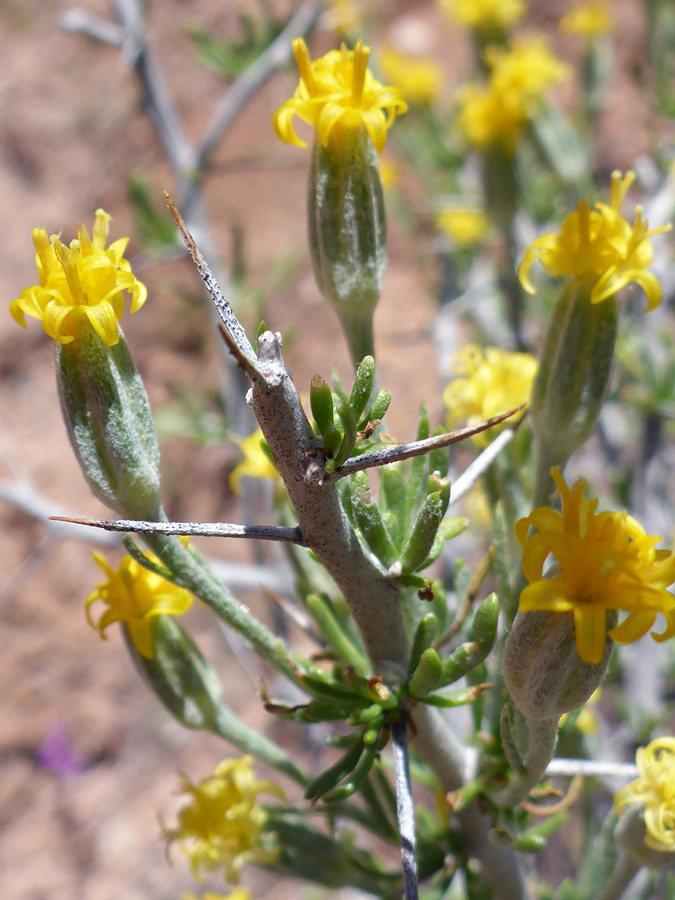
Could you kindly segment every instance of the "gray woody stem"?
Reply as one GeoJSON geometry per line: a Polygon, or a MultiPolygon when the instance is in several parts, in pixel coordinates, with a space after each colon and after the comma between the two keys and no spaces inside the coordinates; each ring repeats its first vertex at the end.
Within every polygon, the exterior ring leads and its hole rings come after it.
{"type": "MultiPolygon", "coordinates": [[[[218,289],[216,298],[229,348],[250,379],[252,385],[248,398],[287,489],[305,545],[311,549],[338,585],[361,631],[375,669],[386,678],[405,679],[409,658],[409,645],[404,626],[398,589],[381,566],[365,554],[343,511],[335,483],[323,477],[323,461],[315,452],[321,440],[312,433],[295,387],[281,357],[281,336],[267,331],[258,338],[258,359],[252,360],[250,345],[240,329],[230,327],[231,310],[218,289]]],[[[492,845],[487,837],[489,822],[475,807],[471,806],[458,815],[466,836],[468,852],[482,860],[496,900],[523,900],[526,894],[515,854],[510,850],[492,845]]],[[[413,713],[416,729],[415,744],[420,754],[432,768],[446,791],[460,787],[464,779],[463,749],[438,711],[420,704],[413,713]]],[[[212,275],[174,207],[169,203],[193,260],[207,287],[213,288],[212,275]]]]}

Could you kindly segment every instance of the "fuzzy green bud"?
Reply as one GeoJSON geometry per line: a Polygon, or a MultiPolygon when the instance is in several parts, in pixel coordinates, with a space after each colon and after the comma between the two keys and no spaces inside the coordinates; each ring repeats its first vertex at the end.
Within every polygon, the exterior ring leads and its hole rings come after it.
{"type": "Polygon", "coordinates": [[[64,419],[70,440],[83,472],[94,494],[109,507],[127,518],[154,520],[161,518],[161,507],[159,497],[159,453],[148,400],[140,375],[133,362],[122,334],[116,344],[108,347],[92,329],[83,329],[77,341],[56,346],[57,381],[64,419]]]}
{"type": "Polygon", "coordinates": [[[557,718],[582,706],[600,685],[606,673],[613,644],[610,638],[606,636],[603,655],[599,664],[586,663],[579,657],[576,644],[574,618],[572,612],[527,611],[518,614],[505,645],[503,664],[504,681],[515,705],[522,715],[535,721],[557,718]]]}
{"type": "Polygon", "coordinates": [[[343,128],[324,147],[317,138],[313,146],[308,188],[308,224],[310,252],[316,281],[323,296],[334,308],[339,318],[348,343],[352,359],[356,365],[367,355],[373,355],[372,318],[381,292],[386,264],[386,227],[383,195],[375,149],[365,128],[343,128]]]}
{"type": "Polygon", "coordinates": [[[534,434],[540,469],[546,477],[551,465],[564,466],[571,454],[587,440],[596,422],[608,389],[617,331],[618,313],[616,298],[612,296],[598,303],[591,303],[588,289],[571,280],[564,286],[551,314],[541,353],[530,402],[529,416],[534,434]]]}
{"type": "Polygon", "coordinates": [[[129,650],[136,666],[166,709],[185,727],[219,732],[219,720],[223,709],[221,683],[187,632],[170,616],[156,616],[151,619],[153,658],[147,658],[136,649],[127,630],[123,627],[123,633],[129,650]]]}

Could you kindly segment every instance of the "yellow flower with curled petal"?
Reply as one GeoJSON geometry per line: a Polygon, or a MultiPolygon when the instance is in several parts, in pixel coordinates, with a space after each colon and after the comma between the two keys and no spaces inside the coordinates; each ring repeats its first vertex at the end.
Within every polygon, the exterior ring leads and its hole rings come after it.
{"type": "Polygon", "coordinates": [[[177,840],[183,853],[188,857],[193,874],[199,879],[202,872],[211,872],[223,868],[226,879],[232,883],[237,883],[241,869],[248,861],[264,865],[274,861],[279,852],[272,836],[264,832],[269,817],[266,809],[257,802],[258,795],[265,792],[284,800],[284,791],[273,781],[256,779],[252,767],[253,757],[245,756],[238,759],[228,759],[220,763],[213,774],[197,785],[183,776],[180,792],[190,795],[190,802],[178,812],[178,826],[174,829],[164,829],[164,836],[168,845],[177,840]]]}
{"type": "Polygon", "coordinates": [[[501,28],[508,29],[519,21],[524,15],[526,11],[526,5],[524,0],[440,0],[441,8],[455,21],[464,26],[479,30],[495,28],[501,28]]]}
{"type": "MultiPolygon", "coordinates": [[[[163,615],[183,615],[190,607],[195,599],[190,592],[173,584],[157,573],[146,569],[130,556],[126,554],[117,570],[113,569],[101,553],[93,553],[93,559],[104,571],[108,577],[107,581],[98,585],[86,601],[86,613],[89,624],[98,630],[101,637],[105,638],[105,630],[111,623],[120,622],[125,626],[134,645],[140,654],[149,659],[153,658],[151,622],[153,618],[163,615]],[[90,608],[99,599],[108,606],[96,625],[91,617],[90,608]]],[[[153,555],[149,554],[152,562],[160,563],[153,555]]]]}
{"type": "Polygon", "coordinates": [[[573,612],[574,617],[576,646],[579,657],[587,663],[598,664],[602,659],[607,631],[606,614],[608,610],[628,611],[629,615],[623,622],[609,631],[609,637],[620,644],[637,641],[653,626],[659,612],[666,617],[666,629],[660,634],[650,633],[655,640],[661,642],[675,635],[675,598],[666,588],[675,581],[675,557],[670,551],[654,549],[661,537],[647,535],[639,523],[625,511],[596,513],[598,501],[585,499],[586,481],[580,478],[572,488],[567,487],[559,468],[551,468],[551,474],[560,492],[562,507],[561,514],[547,507],[538,507],[527,517],[519,520],[514,528],[523,550],[522,567],[529,584],[520,594],[519,611],[573,612]],[[556,562],[545,577],[543,568],[550,554],[556,562]]]}
{"type": "Polygon", "coordinates": [[[612,175],[609,205],[598,202],[592,210],[587,200],[580,200],[576,209],[565,218],[558,234],[545,234],[536,239],[525,253],[518,270],[518,276],[523,287],[530,294],[536,293],[528,275],[532,265],[538,258],[551,277],[567,276],[589,290],[591,303],[597,303],[611,296],[628,284],[635,283],[642,288],[646,296],[648,312],[661,302],[661,287],[655,275],[646,269],[654,261],[650,237],[671,230],[671,224],[650,230],[648,222],[642,220],[642,207],[637,205],[632,225],[621,215],[620,210],[627,192],[635,179],[634,173],[630,171],[624,175],[616,170],[612,175]]]}
{"type": "Polygon", "coordinates": [[[407,105],[399,88],[384,86],[376,80],[368,68],[370,49],[359,40],[351,52],[343,43],[340,50],[332,50],[312,63],[305,41],[297,38],[293,43],[293,51],[300,75],[300,81],[293,96],[275,112],[273,122],[279,139],[303,148],[307,144],[299,138],[293,127],[294,116],[316,128],[317,137],[323,146],[327,146],[336,129],[365,127],[378,153],[384,148],[388,130],[397,116],[406,112],[407,105]]]}
{"type": "Polygon", "coordinates": [[[619,790],[614,797],[614,811],[618,815],[629,805],[637,803],[643,805],[643,815],[646,832],[644,844],[651,849],[667,853],[675,852],[675,737],[663,737],[650,742],[646,747],[637,749],[636,760],[639,777],[619,790]]]}
{"type": "Polygon", "coordinates": [[[239,445],[243,458],[232,470],[229,481],[231,488],[235,494],[241,495],[241,477],[248,477],[273,480],[281,482],[279,473],[262,446],[264,439],[262,431],[259,429],[243,439],[239,445]]]}
{"type": "Polygon", "coordinates": [[[559,30],[563,33],[580,35],[587,38],[591,38],[610,34],[614,27],[614,23],[608,3],[604,0],[590,0],[571,9],[559,20],[559,30]]]}
{"type": "Polygon", "coordinates": [[[20,297],[10,302],[10,314],[20,326],[26,327],[25,314],[42,321],[45,332],[56,341],[63,344],[73,342],[83,327],[93,327],[103,342],[110,346],[117,344],[119,337],[118,322],[124,310],[124,291],[131,295],[130,312],[134,312],[142,306],[147,296],[146,287],[132,274],[129,262],[123,256],[129,238],[122,238],[105,247],[111,216],[101,209],[97,209],[91,238],[84,225],[79,229],[78,236],[66,247],[56,234],[48,238],[45,228],[33,229],[33,240],[36,250],[36,262],[41,282],[22,291],[20,297]]]}
{"type": "Polygon", "coordinates": [[[433,102],[438,96],[443,86],[443,74],[441,68],[435,61],[419,56],[413,56],[402,52],[392,47],[383,47],[378,53],[377,59],[380,71],[385,79],[401,89],[406,99],[412,103],[424,104],[433,102]]]}
{"type": "MultiPolygon", "coordinates": [[[[446,387],[443,393],[443,401],[448,410],[446,423],[449,430],[461,423],[471,426],[525,403],[529,398],[537,368],[537,360],[528,353],[507,352],[497,348],[483,349],[476,345],[467,345],[453,358],[453,369],[457,375],[446,387]]],[[[494,426],[487,431],[474,436],[473,441],[481,448],[485,448],[498,432],[509,425],[505,422],[494,426]]]]}
{"type": "Polygon", "coordinates": [[[488,232],[490,224],[488,218],[482,210],[475,208],[463,206],[449,206],[438,211],[435,218],[438,228],[448,236],[457,246],[465,248],[480,244],[488,232]]]}

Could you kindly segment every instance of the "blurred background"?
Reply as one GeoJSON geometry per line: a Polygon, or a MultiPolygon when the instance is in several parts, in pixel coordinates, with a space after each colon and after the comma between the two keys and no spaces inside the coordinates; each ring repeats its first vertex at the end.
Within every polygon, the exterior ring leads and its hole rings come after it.
{"type": "MultiPolygon", "coordinates": [[[[0,503],[3,570],[0,580],[0,873],[4,900],[169,900],[194,886],[179,854],[172,869],[165,861],[157,815],[173,821],[178,770],[200,780],[229,752],[215,737],[183,731],[158,705],[130,665],[116,630],[103,643],[85,622],[83,603],[101,576],[90,558],[93,543],[44,525],[49,512],[104,516],[104,509],[91,497],[68,445],[54,386],[52,343],[35,321],[23,333],[7,315],[0,317],[0,503]]],[[[239,455],[235,441],[253,430],[236,377],[227,373],[219,337],[195,274],[174,240],[163,209],[163,189],[180,199],[184,186],[153,122],[135,61],[139,46],[127,37],[120,47],[120,13],[133,17],[136,5],[89,0],[77,11],[59,0],[4,0],[0,6],[0,186],[4,223],[0,252],[0,280],[6,305],[36,279],[30,230],[39,225],[69,241],[100,206],[113,215],[110,237],[131,236],[127,257],[150,293],[144,309],[121,323],[145,381],[162,441],[163,493],[168,514],[176,520],[241,521],[263,508],[264,490],[250,490],[241,504],[227,481],[239,455]]],[[[289,63],[259,86],[218,140],[200,184],[202,208],[194,220],[252,337],[261,318],[285,336],[285,359],[302,393],[315,372],[327,378],[334,367],[347,382],[352,374],[337,320],[314,286],[306,248],[305,195],[309,154],[275,139],[271,116],[298,83],[289,63]]],[[[443,419],[441,393],[452,348],[438,323],[439,299],[451,295],[464,262],[448,252],[448,238],[438,226],[434,181],[415,169],[409,158],[421,120],[412,109],[399,147],[392,138],[382,159],[389,175],[389,268],[375,323],[380,383],[394,394],[386,427],[400,440],[413,439],[419,403],[426,400],[433,424],[443,419]]],[[[143,34],[186,144],[195,147],[227,91],[298,9],[299,3],[246,0],[149,0],[143,34]]],[[[614,168],[626,169],[672,139],[672,118],[657,99],[658,74],[650,63],[646,0],[609,0],[615,27],[610,39],[611,69],[594,129],[594,168],[605,179],[614,168]]],[[[474,59],[470,37],[431,0],[360,3],[364,33],[374,48],[388,46],[435,61],[442,79],[435,102],[441,124],[474,59]]],[[[310,749],[301,727],[270,720],[256,698],[259,671],[246,651],[225,639],[205,610],[190,612],[190,628],[221,673],[233,708],[305,755],[310,749]]],[[[555,52],[572,66],[572,76],[553,91],[557,105],[574,115],[583,107],[583,42],[556,29],[569,0],[530,0],[528,15],[518,28],[545,30],[555,52]]],[[[271,585],[284,578],[280,558],[274,551],[212,540],[199,543],[200,548],[237,566],[228,570],[242,598],[272,622],[268,600],[255,585],[263,565],[272,565],[271,585]]],[[[342,4],[333,4],[310,38],[312,57],[338,44],[342,4]]],[[[312,896],[309,888],[275,883],[265,873],[247,872],[246,883],[260,897],[312,896]]],[[[468,338],[471,330],[459,324],[450,341],[468,338]]]]}

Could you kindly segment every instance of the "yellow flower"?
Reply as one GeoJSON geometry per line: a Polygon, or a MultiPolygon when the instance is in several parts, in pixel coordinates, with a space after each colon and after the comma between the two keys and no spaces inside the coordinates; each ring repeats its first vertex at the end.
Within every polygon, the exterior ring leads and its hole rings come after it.
{"type": "Polygon", "coordinates": [[[508,29],[521,19],[527,10],[524,0],[440,0],[441,8],[453,19],[458,23],[464,26],[476,29],[502,28],[508,29]]]}
{"type": "Polygon", "coordinates": [[[607,35],[613,30],[614,24],[607,0],[589,0],[589,2],[583,3],[569,10],[559,21],[559,30],[563,33],[581,35],[588,38],[607,35]]]}
{"type": "Polygon", "coordinates": [[[293,43],[293,50],[300,75],[300,81],[292,98],[282,105],[274,114],[274,127],[279,139],[303,148],[307,144],[297,136],[293,126],[293,117],[297,115],[303,121],[315,127],[319,141],[326,147],[337,125],[343,128],[357,128],[364,125],[378,153],[382,150],[386,142],[387,131],[398,115],[405,113],[407,109],[402,93],[398,88],[382,86],[367,68],[370,49],[359,40],[352,52],[343,44],[339,50],[332,50],[312,63],[305,42],[297,38],[293,43]]]}
{"type": "Polygon", "coordinates": [[[499,146],[505,153],[513,154],[528,118],[527,106],[522,102],[504,102],[492,85],[469,82],[455,93],[458,104],[458,124],[467,141],[478,150],[486,151],[499,146]]]}
{"type": "MultiPolygon", "coordinates": [[[[494,348],[482,349],[476,345],[468,345],[459,352],[453,361],[453,368],[458,376],[447,385],[443,394],[443,401],[448,410],[447,426],[450,430],[463,421],[469,426],[474,425],[526,402],[529,398],[537,366],[535,358],[526,353],[513,353],[494,348]]],[[[479,447],[486,447],[497,432],[509,424],[504,422],[472,438],[479,447]]]]}
{"type": "Polygon", "coordinates": [[[401,52],[391,47],[385,47],[380,50],[377,57],[380,71],[385,79],[400,88],[407,100],[413,103],[430,103],[438,97],[443,85],[443,74],[441,68],[435,61],[417,56],[412,56],[401,52]]]}
{"type": "Polygon", "coordinates": [[[468,207],[454,206],[439,210],[436,216],[436,223],[439,229],[445,233],[457,246],[466,248],[475,246],[481,243],[489,229],[489,221],[485,214],[479,209],[468,207]]]}
{"type": "Polygon", "coordinates": [[[584,662],[598,664],[602,658],[607,631],[606,614],[607,610],[623,610],[630,613],[623,622],[609,631],[609,638],[621,644],[638,640],[652,627],[659,611],[666,617],[666,630],[660,634],[651,633],[654,639],[661,642],[675,635],[675,598],[666,588],[675,581],[675,556],[668,551],[654,549],[661,537],[647,535],[639,523],[624,511],[596,513],[597,501],[584,499],[586,481],[580,478],[570,490],[558,467],[550,471],[561,495],[562,513],[541,506],[515,524],[516,535],[523,549],[522,567],[529,584],[520,594],[519,611],[573,612],[577,653],[584,662]],[[556,564],[545,578],[543,568],[550,553],[556,564]],[[528,537],[531,527],[537,532],[528,537]]]}
{"type": "Polygon", "coordinates": [[[263,449],[262,444],[264,440],[262,432],[259,428],[241,441],[240,448],[243,458],[234,468],[230,475],[229,484],[234,493],[241,496],[241,478],[245,476],[255,478],[276,480],[278,483],[281,479],[277,470],[263,449]]]}
{"type": "Polygon", "coordinates": [[[189,795],[191,799],[178,813],[178,826],[174,829],[164,829],[164,836],[168,845],[177,840],[183,852],[189,859],[192,872],[198,879],[203,871],[209,872],[223,868],[228,882],[237,883],[240,871],[247,861],[265,865],[273,862],[279,852],[271,836],[264,834],[268,818],[268,812],[256,801],[259,793],[268,793],[284,800],[284,793],[278,785],[268,780],[257,780],[252,769],[252,756],[245,756],[238,759],[228,759],[218,765],[214,774],[197,784],[182,776],[181,792],[189,795]]]}
{"type": "Polygon", "coordinates": [[[551,86],[567,77],[569,73],[568,66],[551,53],[543,36],[531,35],[516,41],[509,51],[490,46],[485,53],[485,59],[491,71],[489,81],[483,84],[473,82],[466,85],[456,93],[460,105],[458,119],[460,127],[471,144],[482,151],[501,146],[504,152],[513,153],[527,121],[535,114],[542,96],[551,86]]]}
{"type": "Polygon", "coordinates": [[[211,891],[207,891],[200,897],[193,893],[185,893],[181,895],[181,900],[252,900],[249,891],[243,888],[238,887],[226,896],[222,894],[211,891]]]}
{"type": "Polygon", "coordinates": [[[349,34],[356,31],[362,27],[362,18],[357,3],[353,0],[329,0],[322,18],[322,24],[327,30],[332,31],[339,35],[349,34]]]}
{"type": "Polygon", "coordinates": [[[636,206],[634,222],[630,224],[619,212],[627,192],[635,179],[634,173],[629,171],[625,176],[616,170],[612,175],[609,205],[597,202],[592,211],[587,200],[580,200],[576,209],[566,217],[558,233],[545,234],[536,239],[526,252],[518,270],[518,276],[523,287],[528,293],[535,293],[535,289],[529,279],[529,271],[535,260],[539,259],[551,277],[568,276],[590,291],[590,302],[599,303],[630,283],[638,284],[645,292],[648,310],[655,308],[661,301],[661,287],[656,277],[646,269],[654,261],[650,237],[671,230],[670,225],[650,230],[648,222],[642,220],[642,206],[636,206]]]}
{"type": "Polygon", "coordinates": [[[644,807],[643,817],[647,833],[644,842],[649,848],[664,852],[675,852],[675,737],[665,737],[656,739],[643,748],[637,748],[636,761],[639,777],[619,790],[614,796],[614,810],[618,816],[627,805],[640,802],[644,807]]]}
{"type": "MultiPolygon", "coordinates": [[[[191,607],[194,598],[192,594],[168,581],[158,574],[143,567],[130,556],[126,554],[117,570],[113,569],[101,553],[93,553],[93,559],[108,575],[108,581],[99,584],[86,601],[86,614],[90,625],[98,630],[101,637],[105,638],[105,629],[114,622],[122,622],[127,628],[131,639],[138,652],[148,659],[153,659],[151,619],[161,615],[182,615],[191,607]],[[108,607],[96,625],[91,618],[90,606],[98,600],[102,600],[108,607]]],[[[153,561],[158,562],[151,554],[153,561]]]]}
{"type": "Polygon", "coordinates": [[[92,326],[103,342],[110,346],[117,344],[119,337],[118,322],[124,310],[124,291],[131,295],[130,312],[134,312],[142,306],[146,299],[147,293],[145,286],[134,277],[128,261],[123,256],[129,238],[119,239],[105,247],[111,217],[102,208],[96,211],[92,239],[83,225],[79,230],[78,237],[65,247],[58,235],[47,236],[45,228],[33,229],[33,240],[36,250],[36,262],[41,282],[22,291],[20,297],[10,302],[10,314],[20,326],[26,327],[25,314],[42,321],[45,332],[56,341],[63,344],[73,341],[84,327],[92,326]]]}
{"type": "Polygon", "coordinates": [[[538,99],[553,85],[569,77],[570,71],[568,65],[552,54],[544,37],[536,33],[516,40],[510,50],[503,50],[497,47],[488,47],[485,52],[485,58],[491,70],[491,85],[504,102],[530,104],[538,99]]]}

